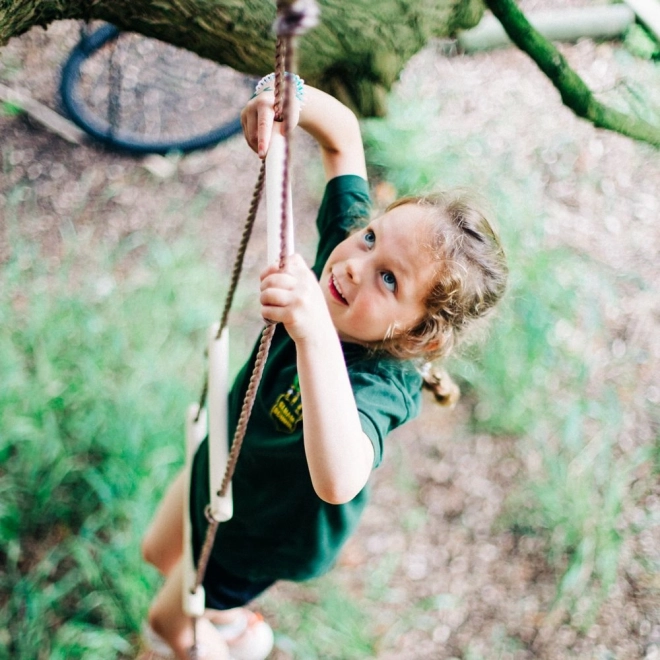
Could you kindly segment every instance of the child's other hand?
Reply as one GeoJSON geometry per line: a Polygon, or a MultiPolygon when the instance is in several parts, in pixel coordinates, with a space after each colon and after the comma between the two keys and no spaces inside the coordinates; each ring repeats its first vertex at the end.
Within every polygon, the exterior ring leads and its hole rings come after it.
{"type": "Polygon", "coordinates": [[[261,292],[260,299],[262,316],[268,320],[282,323],[295,342],[312,339],[316,332],[320,336],[332,323],[324,297],[316,277],[299,254],[289,255],[284,269],[280,271],[275,263],[261,273],[261,292]]]}
{"type": "MultiPolygon", "coordinates": [[[[248,102],[241,114],[241,119],[244,135],[248,144],[262,160],[266,156],[270,142],[275,117],[274,106],[274,91],[264,90],[248,102]]],[[[289,120],[292,130],[298,123],[300,112],[300,103],[295,97],[291,99],[289,120]]],[[[283,131],[283,122],[277,122],[278,126],[277,130],[283,131]]]]}

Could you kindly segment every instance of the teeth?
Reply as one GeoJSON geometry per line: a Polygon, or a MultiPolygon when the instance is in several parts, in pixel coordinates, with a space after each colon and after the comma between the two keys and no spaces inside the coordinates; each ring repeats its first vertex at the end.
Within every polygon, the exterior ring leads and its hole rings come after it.
{"type": "Polygon", "coordinates": [[[343,299],[346,300],[340,287],[334,275],[332,275],[332,281],[335,288],[343,299]]]}

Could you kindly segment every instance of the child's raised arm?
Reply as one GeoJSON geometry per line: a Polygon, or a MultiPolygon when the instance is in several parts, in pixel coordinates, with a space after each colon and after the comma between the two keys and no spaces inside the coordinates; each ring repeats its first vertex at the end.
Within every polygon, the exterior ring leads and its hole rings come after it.
{"type": "MultiPolygon", "coordinates": [[[[339,175],[352,174],[367,178],[364,152],[359,124],[353,112],[333,97],[315,88],[305,85],[304,90],[304,102],[301,108],[296,100],[293,105],[291,121],[294,125],[298,124],[316,139],[321,149],[322,159],[327,181],[339,175]]],[[[245,137],[251,148],[262,158],[266,155],[274,124],[273,91],[266,89],[249,101],[241,115],[245,137]]]]}
{"type": "Polygon", "coordinates": [[[304,445],[312,483],[317,495],[326,502],[337,504],[348,502],[364,487],[372,470],[374,458],[373,445],[362,429],[339,338],[317,280],[300,255],[290,255],[282,271],[274,263],[262,273],[260,300],[264,317],[283,324],[296,344],[297,362],[304,415],[304,445]]]}
{"type": "MultiPolygon", "coordinates": [[[[261,301],[263,318],[283,324],[296,344],[298,373],[305,419],[304,428],[304,446],[313,487],[320,498],[334,504],[348,502],[364,487],[373,466],[374,456],[373,445],[362,429],[339,338],[319,283],[300,255],[290,255],[283,269],[272,263],[262,274],[261,301]]],[[[297,100],[293,104],[290,120],[293,126],[298,124],[319,142],[327,180],[350,173],[366,179],[366,166],[359,124],[353,112],[328,94],[307,86],[304,90],[304,103],[301,108],[297,100]]],[[[248,144],[262,159],[266,155],[273,130],[280,130],[274,119],[274,97],[272,89],[262,88],[246,106],[241,115],[244,133],[248,144]]]]}
{"type": "Polygon", "coordinates": [[[332,96],[312,87],[305,87],[305,103],[301,110],[299,125],[315,138],[321,148],[322,158],[327,181],[339,175],[352,174],[367,178],[365,158],[360,128],[357,118],[352,111],[332,96]]]}

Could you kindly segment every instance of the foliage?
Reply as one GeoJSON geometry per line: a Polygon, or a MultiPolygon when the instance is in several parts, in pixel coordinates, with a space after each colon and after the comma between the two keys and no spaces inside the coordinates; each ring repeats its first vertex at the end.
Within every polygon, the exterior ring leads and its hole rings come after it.
{"type": "Polygon", "coordinates": [[[389,120],[365,124],[369,158],[378,177],[390,183],[400,196],[428,189],[436,181],[446,187],[459,185],[483,192],[494,208],[511,268],[510,288],[483,341],[472,344],[449,361],[450,370],[460,379],[464,395],[472,407],[471,423],[475,431],[516,437],[519,456],[530,467],[511,496],[503,524],[516,533],[534,534],[544,538],[548,562],[557,572],[557,604],[579,614],[584,625],[588,624],[617,576],[619,553],[626,530],[621,524],[621,514],[635,467],[649,459],[648,451],[622,452],[616,443],[623,430],[622,399],[627,399],[626,384],[602,377],[612,341],[604,316],[605,308],[620,306],[627,287],[645,287],[633,273],[620,273],[573,250],[549,243],[543,228],[543,213],[533,206],[540,195],[538,180],[526,173],[518,178],[512,173],[503,183],[500,173],[509,169],[510,154],[490,161],[486,138],[479,134],[459,136],[427,131],[427,117],[442,114],[441,103],[452,104],[452,99],[415,98],[416,92],[408,90],[404,104],[393,99],[389,120]]]}
{"type": "Polygon", "coordinates": [[[13,103],[7,101],[3,101],[0,105],[0,116],[12,117],[20,115],[23,111],[21,107],[13,103]]]}
{"type": "MultiPolygon", "coordinates": [[[[139,556],[140,531],[145,529],[165,487],[182,462],[182,411],[200,392],[205,328],[217,316],[219,293],[206,268],[197,264],[198,249],[185,239],[171,247],[152,237],[134,234],[109,253],[86,236],[70,236],[66,256],[50,259],[23,243],[17,243],[0,276],[5,285],[0,296],[0,367],[6,379],[0,398],[4,432],[0,441],[0,533],[4,541],[0,556],[0,657],[99,660],[133,657],[138,631],[160,580],[139,556]]],[[[279,621],[277,646],[295,653],[295,658],[374,658],[376,637],[365,614],[327,578],[308,588],[305,603],[273,603],[279,621]],[[341,649],[350,655],[328,655],[328,649],[341,649]]],[[[234,371],[249,348],[239,336],[232,338],[234,371]]],[[[238,310],[249,302],[238,298],[238,310]]]]}
{"type": "Polygon", "coordinates": [[[211,289],[192,258],[189,246],[168,247],[135,235],[111,254],[93,258],[103,250],[82,237],[62,259],[48,259],[24,244],[15,246],[11,259],[3,266],[0,306],[0,368],[4,376],[0,407],[3,411],[3,432],[0,441],[0,533],[2,537],[0,592],[8,595],[2,600],[0,655],[14,658],[114,658],[130,651],[125,637],[137,631],[155,587],[155,574],[147,572],[139,555],[137,531],[145,528],[160,493],[181,460],[182,413],[201,383],[201,336],[214,311],[195,291],[211,289]],[[120,275],[123,263],[143,252],[137,267],[126,278],[120,275]]]}
{"type": "Polygon", "coordinates": [[[278,622],[278,631],[276,635],[276,644],[278,648],[289,653],[298,660],[315,660],[319,658],[338,660],[349,657],[356,660],[376,657],[375,647],[377,638],[370,626],[368,616],[354,600],[344,594],[330,578],[326,577],[309,584],[300,586],[305,598],[302,602],[293,602],[283,599],[272,599],[267,595],[264,600],[264,606],[275,609],[278,622]]]}
{"type": "Polygon", "coordinates": [[[660,57],[660,45],[653,35],[643,26],[637,23],[633,23],[629,28],[626,33],[624,40],[624,44],[629,51],[634,55],[643,59],[656,59],[660,57]]]}

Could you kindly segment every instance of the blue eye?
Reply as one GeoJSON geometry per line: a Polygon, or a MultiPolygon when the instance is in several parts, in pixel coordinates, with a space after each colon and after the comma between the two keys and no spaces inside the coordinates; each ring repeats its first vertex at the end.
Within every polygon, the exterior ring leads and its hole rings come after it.
{"type": "Polygon", "coordinates": [[[364,243],[365,242],[368,246],[368,247],[372,247],[375,243],[375,235],[373,231],[371,230],[366,230],[363,236],[364,243]]]}
{"type": "Polygon", "coordinates": [[[391,291],[396,291],[396,278],[391,272],[387,271],[381,274],[382,279],[387,289],[391,291]]]}

